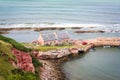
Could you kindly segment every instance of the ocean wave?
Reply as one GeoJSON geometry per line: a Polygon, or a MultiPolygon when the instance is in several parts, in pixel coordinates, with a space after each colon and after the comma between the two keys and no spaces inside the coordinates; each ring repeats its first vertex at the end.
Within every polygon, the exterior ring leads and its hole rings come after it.
{"type": "Polygon", "coordinates": [[[22,24],[5,24],[4,27],[2,23],[2,25],[0,24],[1,27],[4,28],[11,28],[24,27],[102,27],[105,25],[97,24],[78,24],[64,23],[43,23],[37,24],[39,23],[34,24],[30,23],[26,23],[22,24]]]}
{"type": "Polygon", "coordinates": [[[35,23],[37,24],[33,23],[35,24],[31,23],[17,24],[8,24],[2,25],[4,24],[1,25],[0,23],[0,28],[24,28],[22,27],[26,28],[28,27],[35,28],[33,27],[44,28],[54,27],[63,28],[78,27],[81,27],[81,29],[86,30],[102,30],[106,32],[120,32],[120,24],[79,24],[65,23],[50,23],[44,22],[46,23],[35,23]]]}

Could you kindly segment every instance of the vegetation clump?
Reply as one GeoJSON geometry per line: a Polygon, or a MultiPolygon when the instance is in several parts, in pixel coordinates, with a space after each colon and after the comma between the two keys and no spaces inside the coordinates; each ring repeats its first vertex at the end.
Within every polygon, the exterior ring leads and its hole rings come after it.
{"type": "Polygon", "coordinates": [[[32,62],[35,68],[35,73],[37,80],[41,79],[39,77],[39,72],[40,74],[39,70],[40,72],[40,67],[43,67],[42,63],[34,56],[31,54],[32,60],[32,62]]]}
{"type": "Polygon", "coordinates": [[[19,69],[13,69],[12,71],[11,69],[12,75],[9,76],[9,80],[39,80],[37,77],[37,75],[31,72],[24,72],[23,70],[19,69]]]}
{"type": "Polygon", "coordinates": [[[31,54],[32,60],[33,65],[36,67],[42,66],[41,67],[43,66],[42,63],[40,63],[38,59],[34,58],[36,57],[31,54]]]}
{"type": "Polygon", "coordinates": [[[17,42],[13,39],[0,35],[0,40],[4,41],[11,44],[13,47],[19,50],[27,52],[31,50],[27,48],[22,45],[21,43],[17,42]]]}

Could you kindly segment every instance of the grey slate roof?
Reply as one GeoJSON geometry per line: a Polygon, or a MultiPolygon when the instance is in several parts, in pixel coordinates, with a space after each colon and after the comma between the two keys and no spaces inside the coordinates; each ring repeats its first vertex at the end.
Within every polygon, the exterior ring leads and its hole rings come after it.
{"type": "Polygon", "coordinates": [[[67,33],[57,33],[58,38],[61,39],[68,39],[69,37],[67,33]]]}
{"type": "Polygon", "coordinates": [[[51,34],[41,34],[42,37],[44,41],[48,41],[57,40],[57,38],[54,33],[49,33],[51,34]]]}
{"type": "Polygon", "coordinates": [[[57,34],[53,33],[49,33],[47,34],[41,34],[42,37],[45,42],[47,41],[60,40],[64,39],[68,39],[69,37],[67,33],[55,33],[57,34]]]}

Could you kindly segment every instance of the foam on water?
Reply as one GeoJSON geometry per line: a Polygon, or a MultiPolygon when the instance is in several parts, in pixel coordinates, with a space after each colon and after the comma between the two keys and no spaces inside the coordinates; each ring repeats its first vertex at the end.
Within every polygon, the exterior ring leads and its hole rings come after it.
{"type": "Polygon", "coordinates": [[[41,24],[12,24],[8,26],[10,27],[14,27],[12,28],[17,27],[103,27],[105,25],[95,24],[76,24],[66,23],[60,24],[62,23],[50,23],[44,24],[45,23],[41,24]]]}
{"type": "Polygon", "coordinates": [[[24,27],[102,27],[105,25],[97,24],[78,24],[66,23],[62,23],[64,24],[60,23],[46,23],[36,24],[38,23],[34,24],[31,24],[27,23],[29,24],[26,23],[24,24],[10,24],[0,25],[1,28],[11,28],[24,27]]]}
{"type": "Polygon", "coordinates": [[[77,27],[81,27],[81,30],[101,30],[107,32],[120,32],[120,24],[79,24],[65,23],[38,23],[34,24],[30,23],[26,23],[22,24],[10,24],[0,25],[0,28],[15,28],[24,27],[28,27],[35,28],[33,27],[44,28],[55,27],[62,28],[77,27]]]}

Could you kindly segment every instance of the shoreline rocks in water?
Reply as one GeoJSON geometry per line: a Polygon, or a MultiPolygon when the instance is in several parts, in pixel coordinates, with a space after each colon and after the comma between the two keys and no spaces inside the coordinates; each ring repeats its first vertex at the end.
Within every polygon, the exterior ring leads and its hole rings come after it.
{"type": "Polygon", "coordinates": [[[27,28],[20,27],[22,28],[0,28],[0,34],[9,34],[11,32],[9,31],[15,30],[19,30],[17,31],[24,30],[32,30],[32,28],[30,27],[25,27],[27,28]]]}
{"type": "Polygon", "coordinates": [[[74,31],[74,33],[104,33],[106,31],[98,30],[81,30],[77,31],[74,31]]]}
{"type": "Polygon", "coordinates": [[[5,31],[18,30],[31,30],[33,28],[29,27],[23,27],[25,28],[21,27],[17,27],[19,28],[0,28],[0,31],[5,31]]]}
{"type": "Polygon", "coordinates": [[[49,28],[33,28],[34,31],[38,31],[51,30],[64,30],[66,28],[62,28],[53,27],[49,28]]]}
{"type": "MultiPolygon", "coordinates": [[[[15,30],[19,30],[17,31],[24,30],[31,30],[37,32],[47,30],[62,30],[69,29],[69,28],[73,29],[74,33],[79,33],[77,34],[84,33],[101,33],[110,32],[114,33],[112,32],[119,33],[120,31],[120,30],[112,30],[108,31],[102,30],[79,30],[84,27],[66,27],[68,28],[64,27],[45,27],[47,28],[41,27],[16,27],[14,28],[0,28],[0,34],[8,34],[11,32],[9,31],[15,30]],[[74,32],[74,30],[75,30],[75,31],[74,32]]],[[[91,28],[93,28],[92,26],[91,28]]]]}
{"type": "Polygon", "coordinates": [[[17,31],[24,30],[29,30],[38,31],[51,30],[64,30],[65,28],[50,27],[48,28],[49,27],[43,28],[35,27],[31,28],[33,27],[23,27],[25,28],[21,27],[16,27],[18,28],[0,28],[0,34],[7,34],[11,32],[9,31],[15,30],[19,30],[17,31]]]}
{"type": "Polygon", "coordinates": [[[23,27],[25,28],[21,27],[17,27],[19,28],[0,28],[0,31],[5,31],[18,30],[32,30],[37,31],[50,30],[64,30],[66,28],[59,28],[55,27],[47,28],[48,27],[45,28],[33,27],[34,28],[30,27],[23,27]]]}
{"type": "Polygon", "coordinates": [[[71,29],[81,29],[83,27],[71,27],[71,29]]]}

